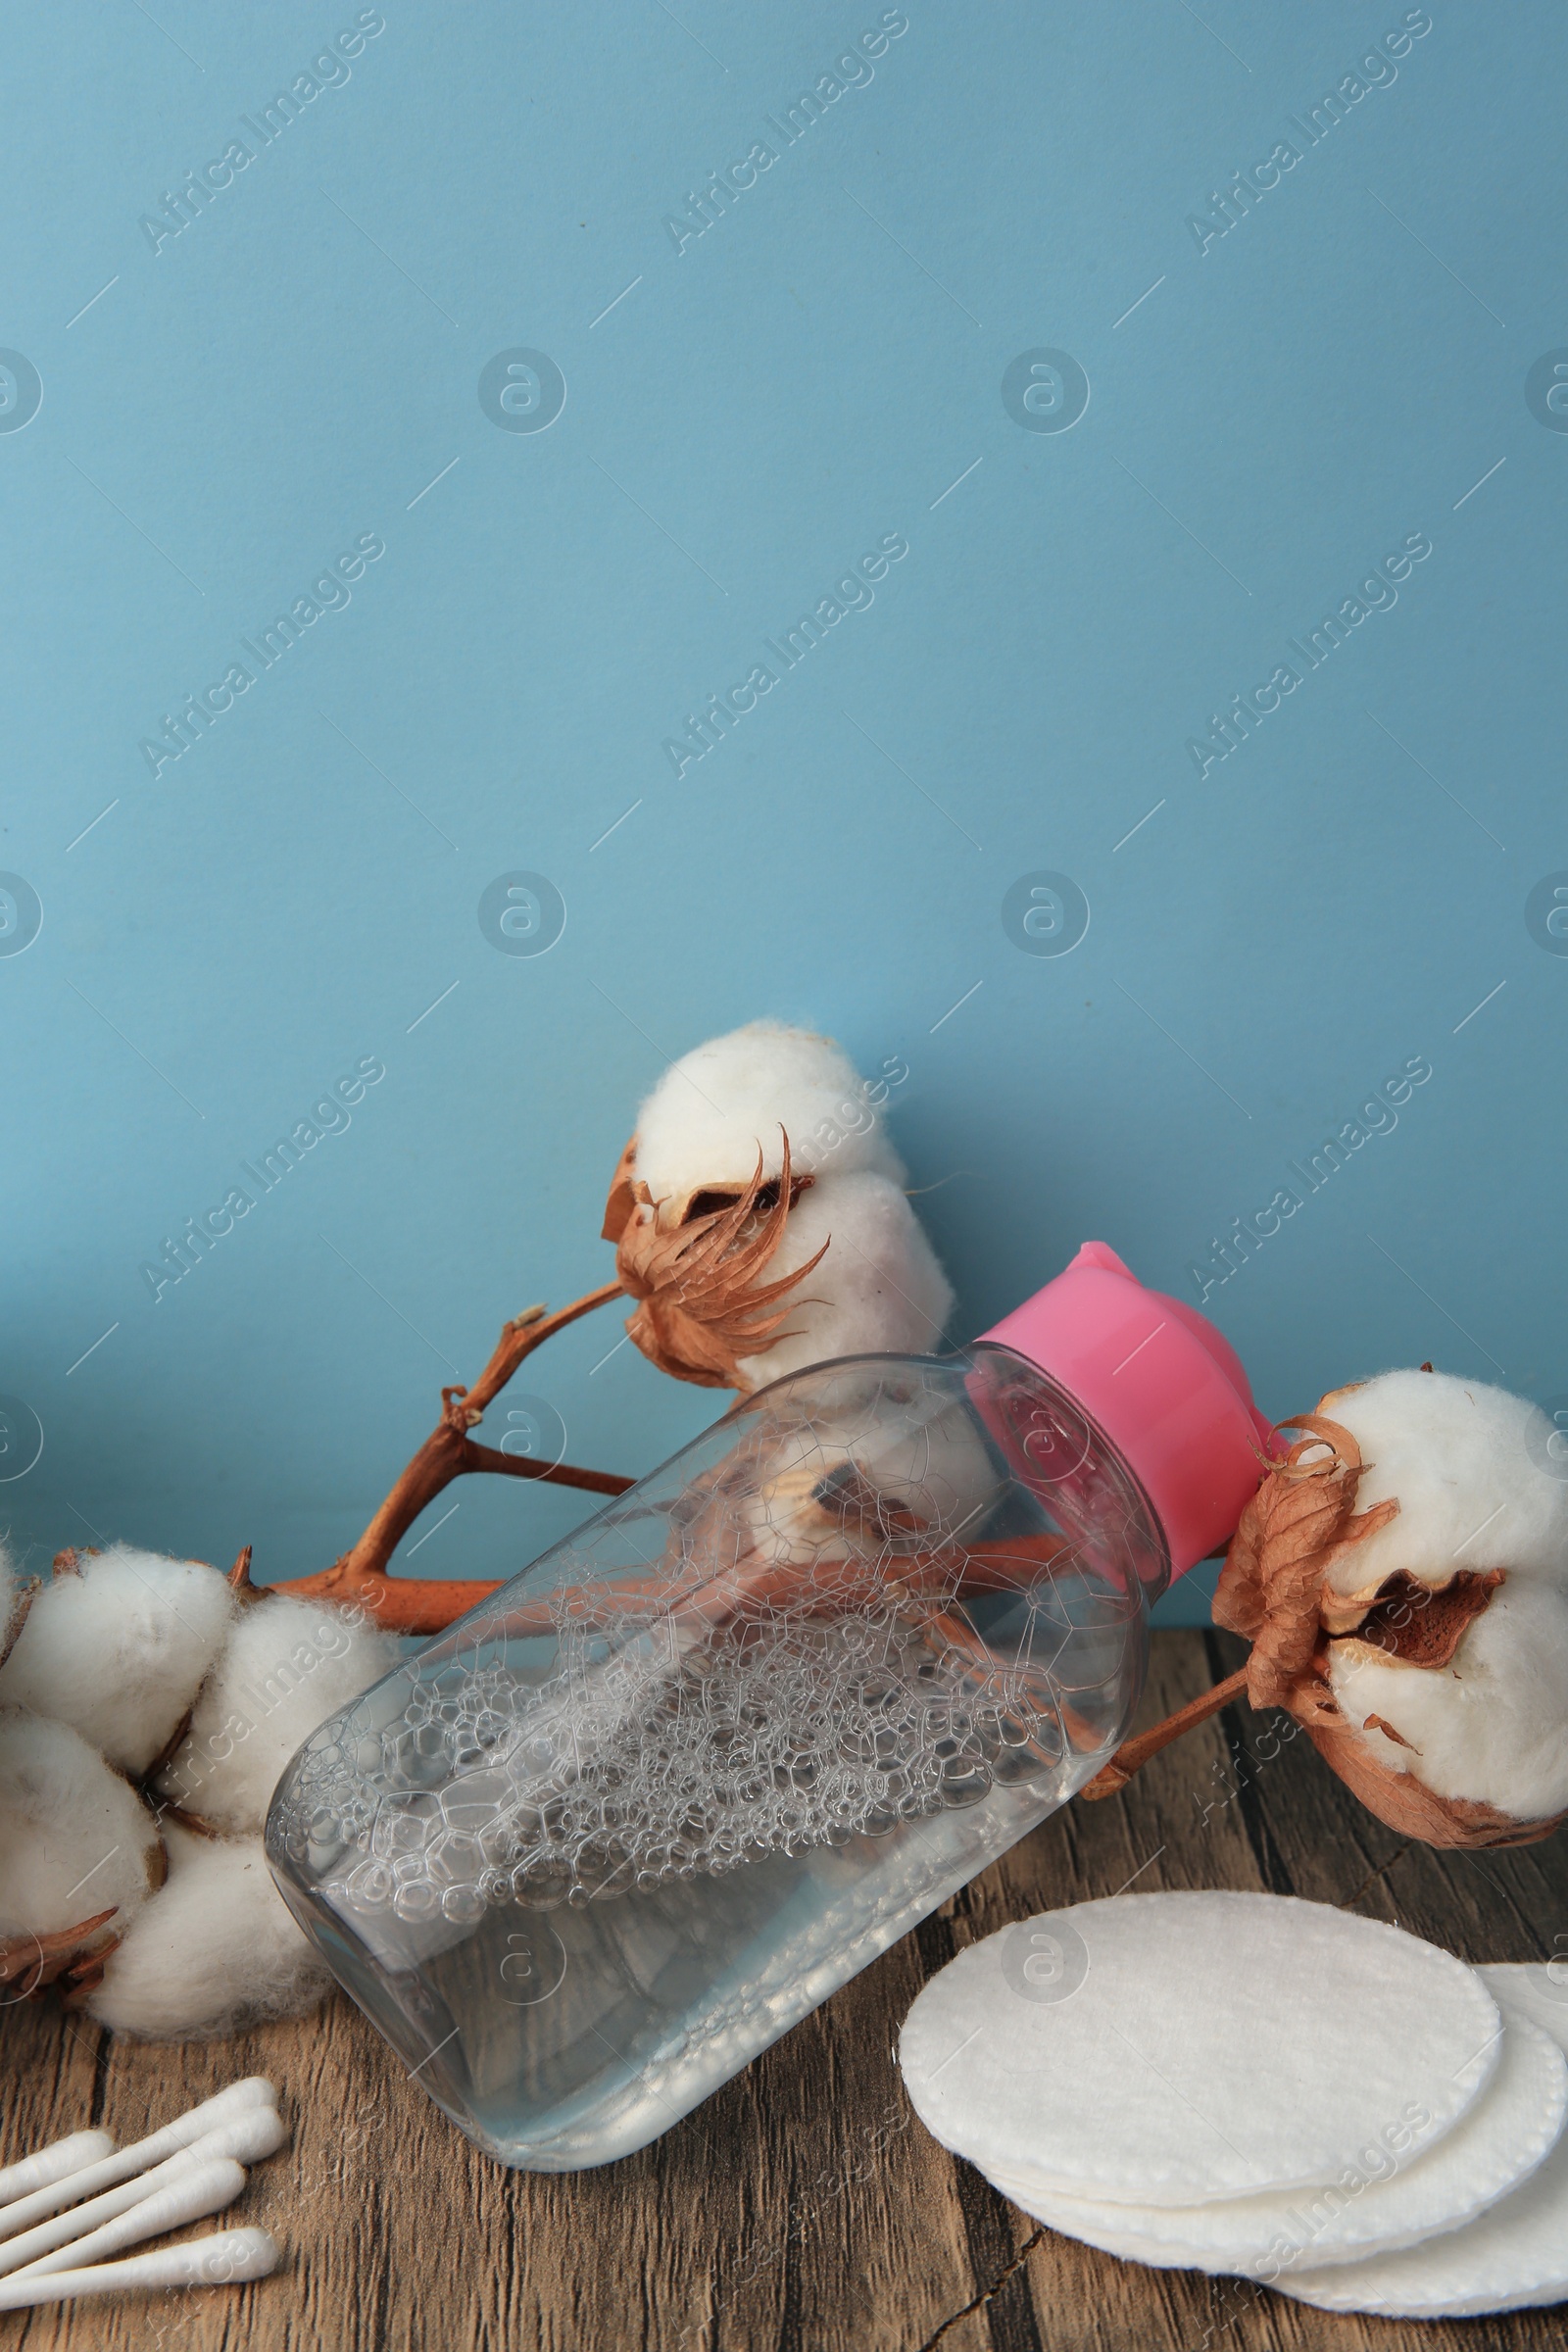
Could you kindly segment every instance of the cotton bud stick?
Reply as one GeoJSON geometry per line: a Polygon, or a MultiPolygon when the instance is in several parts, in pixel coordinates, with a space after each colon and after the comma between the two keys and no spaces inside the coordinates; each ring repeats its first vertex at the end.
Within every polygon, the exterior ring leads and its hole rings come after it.
{"type": "Polygon", "coordinates": [[[103,2158],[67,2179],[45,2186],[0,2211],[0,2239],[9,2239],[79,2199],[132,2179],[201,2138],[214,2128],[256,2107],[275,2107],[276,2087],[264,2076],[242,2079],[141,2141],[103,2158]]]}
{"type": "Polygon", "coordinates": [[[0,2170],[0,2207],[41,2187],[47,2187],[113,2152],[114,2136],[102,2130],[90,2130],[68,2135],[12,2166],[0,2170]]]}
{"type": "Polygon", "coordinates": [[[189,2223],[225,2209],[240,2195],[248,2177],[243,2166],[232,2159],[220,2157],[197,2164],[160,2189],[143,2196],[120,2216],[17,2273],[18,2278],[37,2278],[82,2267],[189,2223]]]}
{"type": "Polygon", "coordinates": [[[281,2250],[267,2230],[251,2227],[186,2241],[173,2247],[105,2264],[41,2276],[34,2274],[0,2281],[0,2310],[29,2308],[95,2294],[243,2282],[270,2275],[281,2261],[281,2250]]]}
{"type": "Polygon", "coordinates": [[[234,2159],[249,2164],[273,2154],[286,2138],[288,2130],[274,2108],[261,2105],[238,2113],[155,2167],[37,2225],[0,2247],[0,2275],[26,2268],[61,2248],[73,2263],[79,2238],[172,2185],[205,2163],[219,2159],[234,2159]]]}

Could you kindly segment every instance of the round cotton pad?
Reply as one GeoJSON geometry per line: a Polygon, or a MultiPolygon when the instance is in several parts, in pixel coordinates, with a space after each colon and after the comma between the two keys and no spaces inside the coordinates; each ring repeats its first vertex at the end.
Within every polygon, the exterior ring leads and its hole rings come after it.
{"type": "Polygon", "coordinates": [[[1568,2061],[1552,2038],[1533,2025],[1504,1985],[1494,1988],[1506,2026],[1493,2082],[1451,2131],[1432,2145],[1430,2132],[1410,2120],[1388,2128],[1334,2183],[1298,2192],[1180,2207],[1135,2207],[1052,2194],[1027,2168],[997,2169],[991,2177],[1004,2194],[1051,2227],[1117,2255],[1153,2265],[1278,2278],[1284,2267],[1355,2263],[1371,2249],[1394,2251],[1458,2228],[1517,2188],[1555,2146],[1568,2111],[1568,2061]]]}
{"type": "Polygon", "coordinates": [[[1448,1955],[1390,1926],[1303,1900],[1261,1894],[1200,1891],[1107,1897],[1017,1924],[964,1950],[924,1988],[904,2024],[899,2055],[910,2099],[933,2135],[988,2172],[1021,2168],[1050,2192],[1141,2205],[1185,2205],[1335,2181],[1389,2128],[1423,2111],[1429,2144],[1453,2127],[1491,2078],[1499,2031],[1498,2009],[1478,1975],[1448,1955]]]}
{"type": "MultiPolygon", "coordinates": [[[[1328,2310],[1421,2318],[1462,2317],[1530,2306],[1549,2305],[1568,2298],[1568,2136],[1566,2132],[1544,2162],[1517,2190],[1465,2227],[1398,2253],[1373,2254],[1351,2265],[1311,2271],[1285,2270],[1272,2283],[1291,2296],[1328,2310]]],[[[1554,1983],[1545,1967],[1493,1966],[1481,1971],[1497,1998],[1527,2016],[1568,2051],[1568,1985],[1554,1983]]]]}

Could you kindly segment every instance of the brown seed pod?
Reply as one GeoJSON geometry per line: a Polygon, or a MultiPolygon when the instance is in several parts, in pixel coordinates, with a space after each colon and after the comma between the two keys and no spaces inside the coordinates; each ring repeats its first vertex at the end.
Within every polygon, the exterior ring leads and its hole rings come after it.
{"type": "Polygon", "coordinates": [[[710,1188],[655,1201],[646,1183],[632,1176],[636,1139],[624,1151],[608,1199],[603,1235],[617,1242],[616,1270],[621,1286],[639,1304],[626,1323],[629,1337],[658,1369],[698,1385],[741,1390],[753,1386],[740,1361],[765,1352],[781,1336],[793,1304],[781,1305],[824,1255],[827,1245],[788,1276],[770,1283],[759,1279],[783,1241],[790,1210],[812,1178],[792,1174],[789,1135],[781,1128],[783,1151],[781,1175],[764,1187],[760,1146],[754,1174],[744,1186],[719,1193],[710,1188]]]}

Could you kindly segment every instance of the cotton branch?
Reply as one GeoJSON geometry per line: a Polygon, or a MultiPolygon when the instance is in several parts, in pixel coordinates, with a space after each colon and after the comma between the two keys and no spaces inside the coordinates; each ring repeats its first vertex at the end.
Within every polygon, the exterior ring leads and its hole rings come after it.
{"type": "Polygon", "coordinates": [[[415,1635],[436,1633],[494,1592],[500,1581],[424,1580],[390,1576],[387,1566],[400,1541],[425,1508],[456,1477],[474,1472],[487,1472],[572,1487],[612,1497],[625,1492],[633,1480],[568,1464],[546,1464],[478,1445],[468,1434],[528,1356],[554,1334],[623,1293],[614,1281],[583,1296],[553,1314],[536,1305],[505,1324],[493,1354],[474,1386],[443,1388],[441,1421],[408,1464],[357,1544],[326,1571],[272,1588],[297,1598],[318,1597],[361,1606],[389,1631],[415,1635]]]}
{"type": "Polygon", "coordinates": [[[1142,1766],[1169,1743],[1212,1716],[1233,1699],[1245,1696],[1248,1669],[1244,1667],[1145,1733],[1123,1743],[1095,1777],[1078,1793],[1091,1802],[1119,1793],[1142,1766]]]}

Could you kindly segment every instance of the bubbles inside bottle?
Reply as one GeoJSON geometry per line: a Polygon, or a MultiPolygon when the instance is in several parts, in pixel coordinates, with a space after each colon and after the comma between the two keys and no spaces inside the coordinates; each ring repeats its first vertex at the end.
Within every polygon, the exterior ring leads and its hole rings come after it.
{"type": "MultiPolygon", "coordinates": [[[[344,1855],[331,1890],[353,1914],[389,1910],[402,1921],[477,1921],[488,1905],[584,1903],[636,1886],[727,1872],[766,1854],[887,1837],[902,1823],[983,1802],[992,1788],[1050,1780],[1068,1746],[1094,1745],[1096,1727],[1065,1699],[1114,1680],[1132,1599],[1124,1577],[1097,1579],[1076,1544],[1054,1523],[998,1533],[1012,1483],[950,1378],[939,1381],[846,1365],[783,1395],[658,1512],[665,1536],[652,1575],[589,1574],[559,1583],[541,1601],[481,1612],[408,1684],[403,1707],[350,1748],[339,1740],[306,1751],[298,1775],[314,1837],[344,1855]]],[[[625,1523],[647,1535],[647,1501],[625,1523]]]]}
{"type": "Polygon", "coordinates": [[[798,1374],[758,1395],[313,1736],[278,1788],[268,1847],[294,1907],[439,2101],[511,2161],[564,2167],[639,2146],[1080,1786],[1124,1732],[1141,1684],[1145,1600],[1164,1576],[1163,1544],[1129,1474],[1057,1391],[1004,1349],[955,1360],[861,1359],[798,1374]],[[522,1979],[551,1989],[522,2001],[522,1979]]]}

